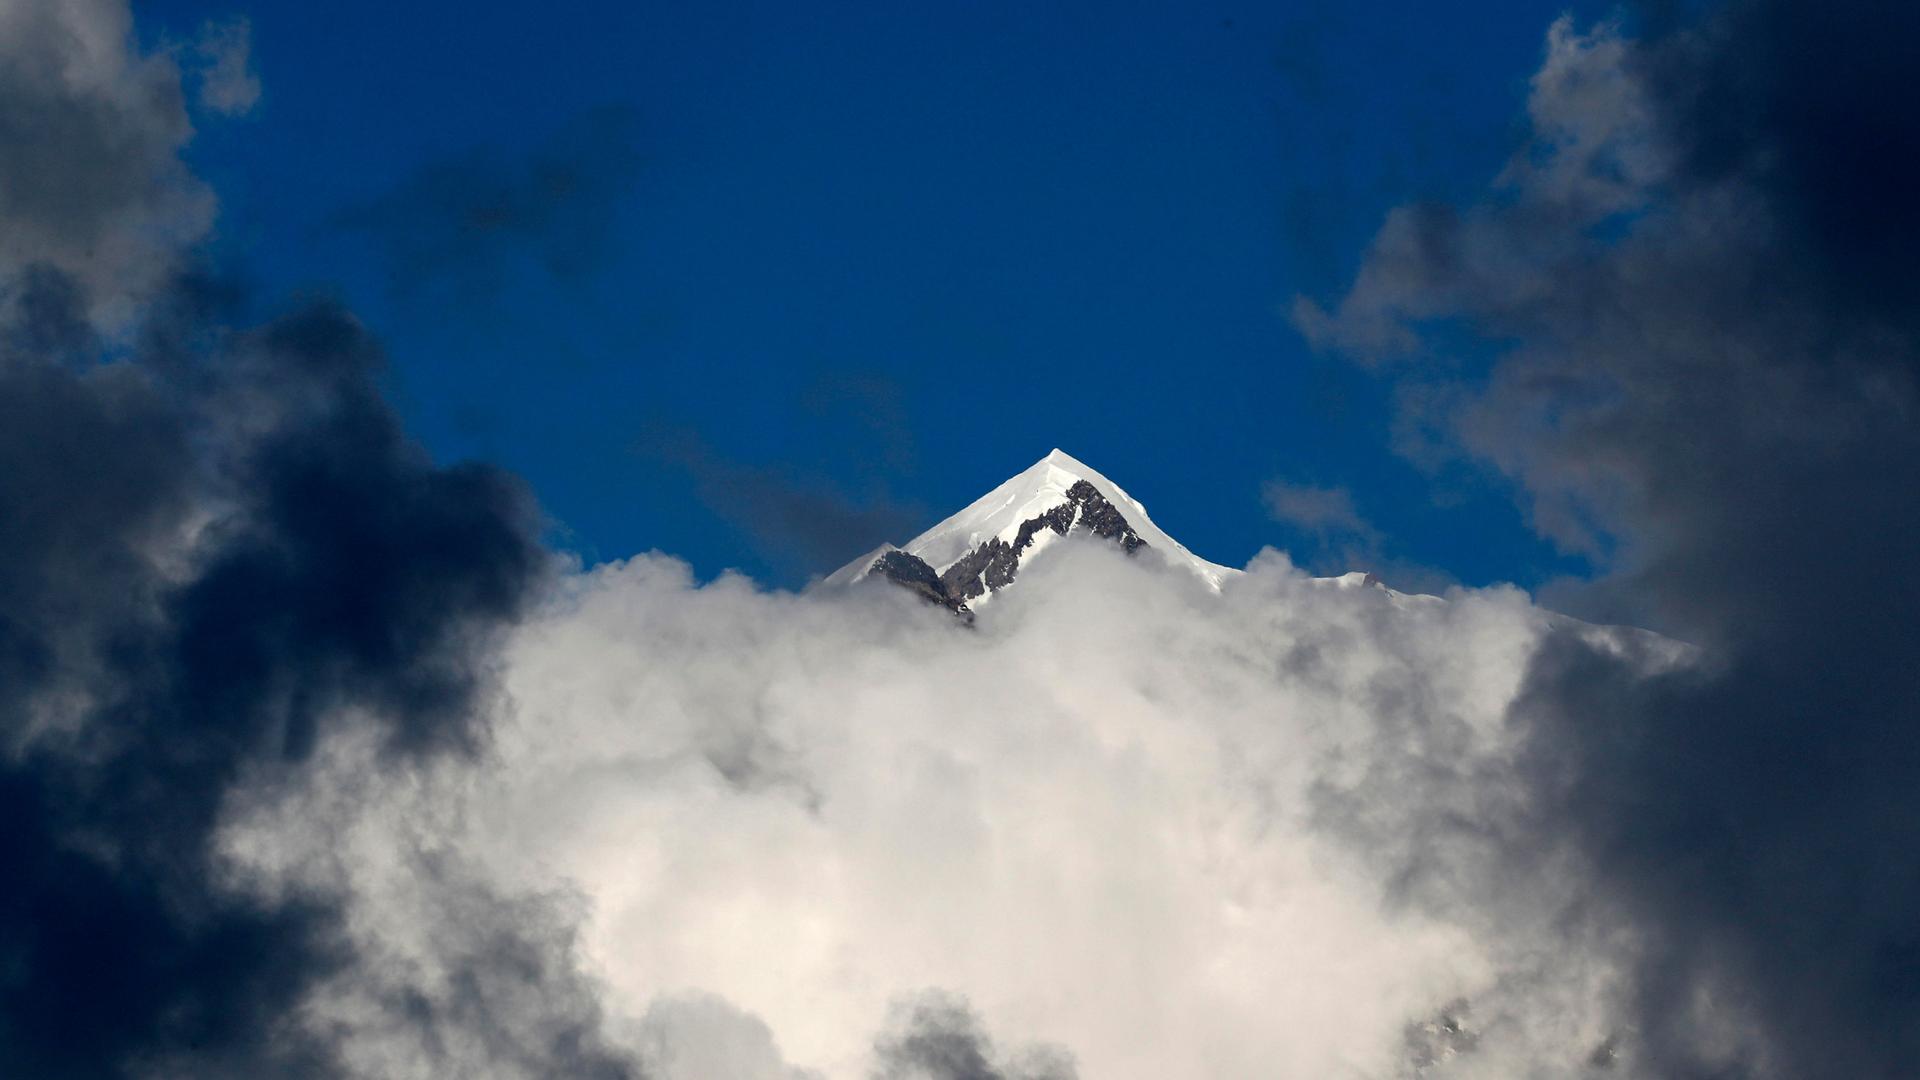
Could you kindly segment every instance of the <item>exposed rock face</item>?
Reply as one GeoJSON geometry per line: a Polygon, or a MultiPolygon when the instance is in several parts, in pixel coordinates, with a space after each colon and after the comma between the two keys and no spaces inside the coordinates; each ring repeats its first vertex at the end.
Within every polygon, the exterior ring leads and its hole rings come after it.
{"type": "Polygon", "coordinates": [[[941,582],[948,595],[971,599],[1009,584],[1016,577],[1022,556],[1031,546],[1042,528],[1063,536],[1079,525],[1096,536],[1118,542],[1130,554],[1145,545],[1121,514],[1092,484],[1082,479],[1067,489],[1068,500],[1035,517],[1022,522],[1012,544],[993,536],[941,573],[941,582]]]}
{"type": "MultiPolygon", "coordinates": [[[[1099,537],[1117,541],[1129,555],[1146,544],[1114,506],[1089,482],[1082,480],[1069,489],[1069,495],[1080,508],[1078,523],[1099,537]]],[[[1063,535],[1066,529],[1058,529],[1063,535]]]]}
{"type": "Polygon", "coordinates": [[[886,552],[873,563],[871,571],[921,596],[928,601],[943,606],[970,621],[973,614],[961,598],[954,597],[947,592],[938,573],[921,558],[903,550],[895,549],[886,552]]]}
{"type": "Polygon", "coordinates": [[[978,597],[990,588],[997,589],[1012,581],[1018,566],[1018,553],[1014,547],[995,537],[989,539],[948,568],[941,576],[941,585],[949,594],[958,596],[964,600],[978,597]]]}
{"type": "Polygon", "coordinates": [[[1011,584],[1018,572],[1022,556],[1031,548],[1043,528],[1063,537],[1076,528],[1120,544],[1129,555],[1147,545],[1114,506],[1093,484],[1081,479],[1067,490],[1067,500],[1021,523],[1012,542],[991,536],[940,573],[916,555],[897,549],[886,552],[872,564],[871,570],[971,620],[966,601],[1011,584]]]}

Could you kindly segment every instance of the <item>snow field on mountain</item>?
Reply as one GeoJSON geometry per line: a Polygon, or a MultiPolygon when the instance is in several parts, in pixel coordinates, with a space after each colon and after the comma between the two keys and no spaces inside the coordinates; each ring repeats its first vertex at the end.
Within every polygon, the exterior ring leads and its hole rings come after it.
{"type": "MultiPolygon", "coordinates": [[[[1087,481],[1112,503],[1147,546],[1170,563],[1190,570],[1216,590],[1239,571],[1200,559],[1153,523],[1144,506],[1100,473],[1057,448],[1035,464],[1012,477],[966,507],[900,547],[925,561],[939,573],[992,537],[1013,545],[1022,524],[1070,501],[1069,491],[1078,481],[1087,481]]],[[[824,580],[831,585],[848,585],[865,578],[875,559],[893,546],[886,545],[851,562],[824,580]]],[[[1022,567],[1058,536],[1048,528],[1034,534],[1032,545],[1022,556],[1022,567]]],[[[976,598],[975,602],[987,600],[989,594],[976,598]]]]}

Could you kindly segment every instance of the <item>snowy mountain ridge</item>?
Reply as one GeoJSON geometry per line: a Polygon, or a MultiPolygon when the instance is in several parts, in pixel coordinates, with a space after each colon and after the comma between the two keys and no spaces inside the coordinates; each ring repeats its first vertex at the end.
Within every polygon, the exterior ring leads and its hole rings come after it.
{"type": "MultiPolygon", "coordinates": [[[[1157,526],[1142,505],[1107,477],[1057,449],[901,547],[886,543],[818,582],[823,589],[846,588],[877,576],[971,621],[975,612],[1016,579],[1021,569],[1061,540],[1075,533],[1117,544],[1130,556],[1144,551],[1174,571],[1190,573],[1216,593],[1246,573],[1199,558],[1157,526]]],[[[1548,623],[1580,634],[1593,644],[1621,652],[1632,651],[1647,656],[1656,667],[1691,662],[1698,650],[1643,629],[1593,625],[1557,613],[1541,612],[1548,623]]],[[[1446,602],[1436,596],[1395,591],[1367,571],[1311,579],[1324,588],[1378,590],[1395,607],[1405,609],[1446,602]]]]}
{"type": "Polygon", "coordinates": [[[848,564],[821,582],[828,587],[852,585],[876,573],[962,614],[971,614],[1014,580],[1022,566],[1060,539],[1078,530],[1120,544],[1130,555],[1145,547],[1170,565],[1194,574],[1214,591],[1243,572],[1199,558],[1156,525],[1141,504],[1104,475],[1056,448],[1029,468],[1012,477],[966,507],[900,547],[886,544],[848,564]]]}

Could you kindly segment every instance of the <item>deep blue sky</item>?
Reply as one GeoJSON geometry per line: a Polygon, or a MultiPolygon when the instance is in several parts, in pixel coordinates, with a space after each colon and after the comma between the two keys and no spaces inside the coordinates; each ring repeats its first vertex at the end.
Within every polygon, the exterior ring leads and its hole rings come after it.
{"type": "Polygon", "coordinates": [[[1477,6],[1471,19],[1441,5],[900,5],[223,3],[171,0],[142,9],[143,33],[188,35],[204,18],[248,14],[264,96],[249,118],[204,124],[190,157],[222,196],[221,255],[256,276],[263,304],[298,290],[341,293],[390,343],[395,401],[438,458],[487,457],[523,474],[556,520],[556,538],[592,561],[657,548],[688,558],[703,576],[733,567],[792,586],[885,537],[903,540],[1058,445],[1127,486],[1168,530],[1205,557],[1238,565],[1267,543],[1313,554],[1308,539],[1269,518],[1259,493],[1270,478],[1344,487],[1385,536],[1384,557],[1436,567],[1473,584],[1502,578],[1530,584],[1573,567],[1531,538],[1505,493],[1452,476],[1440,484],[1392,454],[1389,407],[1369,376],[1312,354],[1283,317],[1292,295],[1337,296],[1387,208],[1414,199],[1461,196],[1484,185],[1513,145],[1547,25],[1566,5],[1509,0],[1477,6]]]}

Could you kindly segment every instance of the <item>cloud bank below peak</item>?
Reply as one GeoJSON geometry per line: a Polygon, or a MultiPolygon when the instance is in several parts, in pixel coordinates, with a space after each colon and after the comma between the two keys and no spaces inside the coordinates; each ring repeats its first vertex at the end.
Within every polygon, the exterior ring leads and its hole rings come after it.
{"type": "MultiPolygon", "coordinates": [[[[347,746],[301,785],[230,822],[229,849],[256,888],[270,890],[332,860],[331,837],[364,837],[349,894],[372,906],[352,922],[410,941],[434,907],[393,902],[414,887],[397,856],[420,826],[505,896],[562,888],[577,899],[579,966],[594,973],[601,1006],[661,1076],[713,1058],[759,1062],[755,1076],[1207,1077],[1242,1074],[1408,1076],[1437,1050],[1422,1026],[1451,1016],[1475,1042],[1443,1076],[1501,1076],[1528,1062],[1576,1076],[1603,1043],[1631,1061],[1633,1035],[1618,1022],[1616,938],[1564,941],[1558,927],[1580,904],[1580,868],[1570,852],[1551,866],[1507,866],[1497,835],[1523,790],[1515,759],[1527,740],[1506,719],[1531,655],[1564,625],[1511,590],[1454,593],[1447,604],[1398,605],[1382,590],[1335,588],[1268,554],[1224,592],[1100,545],[1070,544],[1036,566],[970,630],[892,589],[787,595],[730,576],[700,587],[679,561],[649,555],[573,576],[515,634],[504,655],[505,711],[481,767],[447,766],[439,782],[355,783],[364,759],[347,746]],[[1499,874],[1509,883],[1504,907],[1491,913],[1440,882],[1499,874]],[[936,1020],[943,1035],[900,1034],[936,1020]]],[[[1654,673],[1675,663],[1638,636],[1609,637],[1654,673]]]]}

